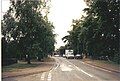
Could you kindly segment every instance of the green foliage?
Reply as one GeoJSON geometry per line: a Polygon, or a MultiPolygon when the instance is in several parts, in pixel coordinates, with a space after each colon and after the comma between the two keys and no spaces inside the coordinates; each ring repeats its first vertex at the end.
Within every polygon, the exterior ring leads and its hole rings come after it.
{"type": "Polygon", "coordinates": [[[7,42],[12,44],[7,46],[11,48],[7,48],[7,50],[13,49],[12,50],[11,52],[13,52],[19,56],[22,56],[29,55],[30,57],[41,56],[38,54],[42,54],[42,57],[39,58],[41,59],[46,56],[48,55],[46,54],[52,53],[54,51],[54,47],[55,39],[54,40],[55,35],[53,33],[53,29],[54,27],[51,22],[48,21],[46,17],[43,17],[41,13],[43,8],[45,7],[45,3],[48,3],[41,0],[32,1],[26,0],[21,0],[15,1],[17,0],[11,0],[11,5],[8,11],[4,16],[4,18],[2,24],[2,33],[4,36],[7,42]]]}
{"type": "Polygon", "coordinates": [[[65,46],[62,46],[57,50],[62,57],[64,53],[65,55],[65,48],[66,50],[65,46]]]}
{"type": "MultiPolygon", "coordinates": [[[[62,38],[67,40],[64,41],[68,41],[68,43],[76,52],[81,53],[87,52],[92,56],[97,59],[101,56],[107,56],[112,60],[116,57],[119,52],[119,32],[120,34],[119,27],[119,1],[117,0],[106,0],[108,1],[100,0],[90,0],[90,3],[89,1],[87,2],[88,8],[86,8],[83,10],[86,14],[87,15],[83,17],[79,20],[74,20],[72,24],[73,28],[69,33],[69,35],[62,38]]],[[[115,59],[118,60],[118,59],[119,58],[115,59]]]]}

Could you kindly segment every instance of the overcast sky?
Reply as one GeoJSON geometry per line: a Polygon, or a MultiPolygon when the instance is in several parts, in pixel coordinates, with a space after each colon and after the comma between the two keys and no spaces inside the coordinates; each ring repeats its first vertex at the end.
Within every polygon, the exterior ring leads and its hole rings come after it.
{"type": "Polygon", "coordinates": [[[51,4],[52,4],[50,11],[49,18],[53,23],[55,27],[55,33],[59,34],[58,35],[56,38],[57,41],[56,48],[60,48],[59,47],[64,45],[63,40],[62,42],[61,38],[68,34],[67,31],[73,29],[69,26],[71,26],[72,20],[72,19],[76,19],[80,18],[83,13],[83,11],[82,11],[86,6],[85,2],[83,1],[85,0],[51,0],[51,4]]]}
{"type": "MultiPolygon", "coordinates": [[[[67,31],[72,29],[72,27],[70,27],[72,22],[72,19],[76,19],[80,18],[83,13],[83,11],[82,11],[86,6],[85,2],[83,1],[85,0],[51,0],[51,5],[50,12],[48,16],[48,19],[53,22],[54,26],[55,26],[55,30],[54,30],[57,35],[56,39],[57,43],[55,46],[57,47],[55,48],[59,48],[59,47],[64,45],[63,40],[62,42],[61,38],[68,34],[67,31]]],[[[9,2],[9,0],[2,0],[2,14],[7,11],[10,5],[9,2]]]]}

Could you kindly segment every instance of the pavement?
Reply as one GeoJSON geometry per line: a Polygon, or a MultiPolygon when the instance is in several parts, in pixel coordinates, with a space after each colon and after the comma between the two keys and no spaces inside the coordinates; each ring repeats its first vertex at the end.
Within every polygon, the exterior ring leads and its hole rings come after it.
{"type": "Polygon", "coordinates": [[[98,67],[92,65],[82,61],[74,59],[68,59],[60,57],[54,57],[54,58],[56,61],[52,67],[49,71],[42,72],[35,74],[33,74],[25,76],[11,77],[1,79],[4,81],[119,81],[120,79],[120,73],[118,72],[116,72],[108,70],[98,67]]]}

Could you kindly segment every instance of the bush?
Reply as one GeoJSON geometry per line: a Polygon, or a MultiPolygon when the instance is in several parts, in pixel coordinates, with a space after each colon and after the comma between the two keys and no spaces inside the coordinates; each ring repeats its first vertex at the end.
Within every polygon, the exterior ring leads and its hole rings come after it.
{"type": "Polygon", "coordinates": [[[113,60],[115,62],[118,64],[120,64],[120,56],[118,52],[116,55],[115,53],[115,56],[113,60]]]}
{"type": "Polygon", "coordinates": [[[6,59],[2,59],[2,66],[5,66],[17,63],[17,59],[15,58],[8,58],[6,59]]]}

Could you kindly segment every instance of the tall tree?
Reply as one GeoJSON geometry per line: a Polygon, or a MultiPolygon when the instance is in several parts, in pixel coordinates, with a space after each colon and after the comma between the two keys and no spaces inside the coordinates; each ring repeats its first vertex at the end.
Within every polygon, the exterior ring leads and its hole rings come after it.
{"type": "MultiPolygon", "coordinates": [[[[32,1],[30,0],[11,0],[11,5],[8,13],[13,14],[11,15],[13,19],[16,23],[17,24],[10,27],[9,26],[9,24],[5,22],[3,23],[4,28],[3,26],[3,30],[5,27],[4,25],[7,24],[6,28],[8,29],[8,26],[13,32],[12,34],[9,34],[13,40],[14,41],[16,41],[17,49],[19,52],[19,54],[27,55],[27,60],[30,65],[31,61],[30,63],[31,56],[36,56],[40,59],[44,58],[46,56],[47,58],[47,54],[52,53],[50,52],[54,51],[54,47],[55,39],[54,40],[55,35],[53,34],[53,30],[54,26],[48,21],[46,17],[42,17],[44,16],[40,13],[42,13],[42,9],[44,9],[46,2],[45,2],[41,0],[32,1]]],[[[5,21],[5,19],[4,17],[3,21],[5,21]]],[[[7,16],[6,18],[8,18],[7,20],[9,19],[7,16]]],[[[10,33],[9,30],[8,33],[10,33]]],[[[5,31],[6,33],[6,30],[5,31]]]]}
{"type": "MultiPolygon", "coordinates": [[[[108,1],[102,0],[85,0],[88,6],[88,8],[85,8],[84,11],[86,14],[86,16],[85,16],[80,20],[78,22],[72,23],[73,25],[73,30],[69,31],[71,32],[67,39],[71,44],[72,48],[75,49],[77,48],[75,47],[79,47],[79,49],[83,49],[82,52],[86,51],[87,52],[95,58],[99,58],[101,56],[108,56],[112,61],[117,55],[119,60],[119,35],[120,31],[119,24],[119,0],[106,0],[108,1]],[[81,24],[76,24],[79,22],[81,24]],[[75,42],[70,42],[72,41],[74,41],[75,42]],[[79,44],[76,43],[78,42],[79,44]]],[[[119,61],[116,59],[115,59],[115,60],[119,61]]]]}

